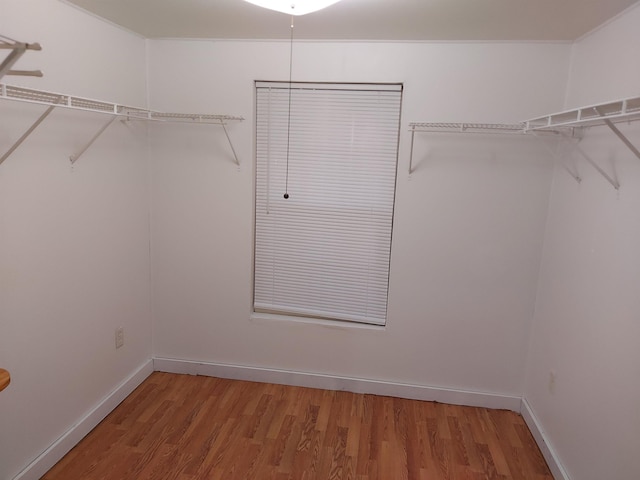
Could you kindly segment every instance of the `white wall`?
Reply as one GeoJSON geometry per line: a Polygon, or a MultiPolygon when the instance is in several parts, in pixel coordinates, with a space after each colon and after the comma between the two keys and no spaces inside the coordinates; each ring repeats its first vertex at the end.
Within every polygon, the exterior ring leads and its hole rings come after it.
{"type": "MultiPolygon", "coordinates": [[[[151,334],[149,292],[148,176],[145,126],[115,123],[71,169],[68,157],[96,132],[107,118],[78,112],[55,111],[12,156],[0,166],[0,367],[10,370],[13,383],[0,394],[0,479],[11,479],[77,422],[118,385],[141,366],[151,355],[151,334]],[[126,345],[116,352],[113,333],[119,324],[125,327],[126,345]]],[[[145,41],[90,17],[56,0],[1,0],[0,5],[0,33],[21,41],[42,43],[43,52],[28,52],[14,68],[41,68],[45,74],[44,79],[4,77],[3,82],[143,106],[146,100],[145,41]]],[[[4,101],[0,102],[0,152],[4,153],[45,108],[4,101]]]]}
{"type": "MultiPolygon", "coordinates": [[[[525,396],[571,479],[586,480],[640,478],[640,468],[637,458],[640,446],[640,350],[637,345],[640,334],[640,216],[640,161],[604,126],[589,130],[581,144],[582,148],[607,171],[616,175],[622,187],[617,191],[592,168],[576,156],[583,182],[578,184],[560,168],[555,174],[550,203],[525,389],[525,396]],[[549,390],[549,375],[552,370],[556,375],[555,392],[549,390]]],[[[640,42],[640,8],[636,7],[575,45],[573,50],[567,107],[586,105],[640,94],[640,64],[637,60],[637,48],[640,42]]],[[[640,123],[619,126],[636,145],[640,145],[640,123]]]]}
{"type": "Polygon", "coordinates": [[[640,6],[636,4],[625,12],[573,45],[572,59],[566,98],[566,108],[573,108],[601,103],[624,98],[638,96],[640,92],[640,63],[638,59],[638,32],[640,25],[640,6]]]}
{"type": "Polygon", "coordinates": [[[229,129],[242,163],[240,170],[234,165],[222,132],[214,127],[171,129],[162,126],[153,128],[153,239],[154,355],[161,357],[206,361],[520,395],[533,306],[552,169],[542,146],[533,139],[517,138],[497,142],[491,137],[417,137],[414,175],[408,178],[409,121],[509,122],[561,109],[571,46],[563,44],[501,44],[295,43],[293,79],[298,81],[403,82],[405,87],[392,257],[388,322],[386,329],[360,329],[250,319],[252,291],[254,80],[287,80],[289,45],[281,42],[152,41],[149,50],[150,97],[153,109],[241,114],[248,120],[229,129]]]}

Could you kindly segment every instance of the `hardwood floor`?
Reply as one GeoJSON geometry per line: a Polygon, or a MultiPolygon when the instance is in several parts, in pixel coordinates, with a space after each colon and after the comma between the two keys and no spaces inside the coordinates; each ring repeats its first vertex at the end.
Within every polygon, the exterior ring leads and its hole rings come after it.
{"type": "Polygon", "coordinates": [[[195,480],[267,479],[282,480],[402,480],[553,480],[549,470],[521,416],[509,411],[457,406],[387,397],[155,372],[78,445],[44,476],[42,480],[195,480]]]}

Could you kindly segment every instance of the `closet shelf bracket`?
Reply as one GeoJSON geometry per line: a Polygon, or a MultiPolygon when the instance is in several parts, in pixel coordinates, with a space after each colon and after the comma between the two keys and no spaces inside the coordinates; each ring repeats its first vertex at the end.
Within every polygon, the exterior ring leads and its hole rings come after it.
{"type": "Polygon", "coordinates": [[[441,123],[409,123],[411,134],[411,141],[409,165],[409,175],[413,174],[413,164],[414,142],[415,133],[448,134],[470,134],[519,135],[527,133],[525,123],[507,124],[485,123],[441,123]]]}
{"type": "Polygon", "coordinates": [[[31,50],[38,51],[42,49],[38,43],[24,43],[15,41],[7,37],[0,35],[0,49],[7,50],[11,50],[0,65],[0,79],[5,75],[11,75],[34,76],[42,77],[42,72],[38,70],[31,71],[21,70],[11,70],[11,68],[27,50],[31,50]]]}
{"type": "Polygon", "coordinates": [[[640,97],[633,97],[611,102],[588,106],[535,118],[525,122],[527,131],[536,131],[540,132],[555,129],[565,130],[576,127],[590,127],[606,125],[639,160],[640,158],[640,151],[615,125],[616,123],[640,121],[640,97]]]}
{"type": "Polygon", "coordinates": [[[408,169],[408,175],[411,176],[413,172],[413,159],[414,145],[415,133],[415,129],[411,128],[411,136],[410,153],[408,169]]]}
{"type": "MultiPolygon", "coordinates": [[[[33,132],[49,115],[58,105],[56,104],[63,99],[59,97],[58,101],[50,105],[40,116],[25,132],[0,158],[0,165],[28,138],[33,132]]],[[[1,88],[4,93],[4,85],[0,85],[1,88]]]]}
{"type": "Polygon", "coordinates": [[[621,131],[616,127],[612,121],[608,119],[600,112],[598,108],[595,108],[596,112],[602,116],[605,123],[609,128],[629,149],[640,160],[640,152],[621,131]]]}
{"type": "Polygon", "coordinates": [[[614,187],[615,191],[620,189],[620,185],[619,181],[608,174],[576,143],[574,142],[573,147],[593,168],[614,187]]]}
{"type": "Polygon", "coordinates": [[[556,151],[542,138],[541,138],[537,132],[532,132],[535,137],[544,145],[550,155],[563,169],[569,173],[569,175],[575,179],[577,183],[581,183],[582,179],[574,165],[573,171],[566,163],[563,158],[558,155],[556,151]]]}
{"type": "Polygon", "coordinates": [[[230,137],[227,130],[225,122],[221,119],[220,123],[222,127],[228,141],[229,145],[231,149],[237,166],[240,167],[240,162],[230,137]]]}
{"type": "MultiPolygon", "coordinates": [[[[230,121],[236,121],[240,122],[245,119],[240,116],[201,114],[164,113],[148,111],[145,120],[154,121],[176,123],[192,123],[218,125],[222,127],[234,158],[234,162],[239,168],[240,164],[239,158],[227,129],[227,126],[230,121]]],[[[139,117],[134,115],[129,119],[139,119],[139,117]]]]}
{"type": "Polygon", "coordinates": [[[117,115],[113,115],[110,120],[106,122],[90,140],[86,143],[84,147],[74,154],[70,155],[70,161],[72,165],[79,159],[102,134],[118,117],[117,115]]]}

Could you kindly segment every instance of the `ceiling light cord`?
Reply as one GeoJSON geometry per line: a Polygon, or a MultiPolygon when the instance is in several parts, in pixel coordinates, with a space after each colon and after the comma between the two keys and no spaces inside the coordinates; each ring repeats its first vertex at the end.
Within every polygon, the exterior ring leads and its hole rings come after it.
{"type": "Polygon", "coordinates": [[[292,81],[292,71],[293,49],[294,21],[293,14],[291,17],[290,42],[290,51],[288,95],[288,113],[287,136],[286,163],[285,191],[284,195],[284,199],[289,199],[288,188],[289,163],[290,149],[290,141],[291,119],[291,99],[292,91],[291,87],[292,81]]]}

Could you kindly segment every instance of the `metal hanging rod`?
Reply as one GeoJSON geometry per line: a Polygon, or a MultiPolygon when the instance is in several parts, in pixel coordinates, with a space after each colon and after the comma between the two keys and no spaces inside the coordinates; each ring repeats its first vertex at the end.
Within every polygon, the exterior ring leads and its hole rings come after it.
{"type": "Polygon", "coordinates": [[[0,79],[5,75],[11,75],[32,76],[43,77],[43,73],[39,70],[28,71],[24,70],[11,70],[11,68],[24,53],[28,50],[34,50],[38,51],[42,49],[39,43],[27,43],[19,42],[4,36],[0,35],[0,50],[11,50],[9,53],[0,64],[0,79]]]}
{"type": "Polygon", "coordinates": [[[0,159],[0,165],[31,134],[54,108],[63,108],[109,115],[113,116],[92,138],[84,147],[70,157],[72,163],[78,160],[81,156],[113,122],[118,117],[128,120],[134,120],[175,123],[208,124],[222,126],[232,151],[236,164],[240,165],[237,155],[227,131],[226,126],[228,122],[245,120],[240,116],[204,114],[174,113],[161,112],[69,95],[8,85],[0,83],[0,99],[43,105],[49,108],[0,159]]]}

